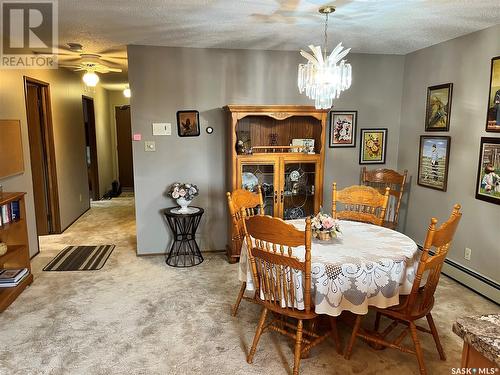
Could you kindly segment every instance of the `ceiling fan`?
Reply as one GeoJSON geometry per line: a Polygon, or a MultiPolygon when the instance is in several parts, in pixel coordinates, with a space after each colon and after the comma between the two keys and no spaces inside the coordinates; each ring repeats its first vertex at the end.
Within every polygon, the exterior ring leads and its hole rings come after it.
{"type": "Polygon", "coordinates": [[[122,72],[122,68],[116,67],[126,64],[126,57],[107,55],[112,51],[105,51],[100,54],[94,53],[84,52],[82,44],[76,43],[68,43],[68,47],[64,47],[60,48],[61,52],[56,53],[60,58],[59,66],[77,71],[84,71],[86,72],[83,78],[84,82],[89,86],[95,86],[100,79],[96,73],[103,74],[113,72],[122,72]]]}

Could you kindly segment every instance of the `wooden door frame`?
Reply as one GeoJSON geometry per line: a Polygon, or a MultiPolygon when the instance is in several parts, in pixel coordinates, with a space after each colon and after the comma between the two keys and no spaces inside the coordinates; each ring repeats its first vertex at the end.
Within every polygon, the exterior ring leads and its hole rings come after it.
{"type": "MultiPolygon", "coordinates": [[[[86,99],[92,103],[93,111],[93,119],[94,120],[90,121],[91,129],[89,126],[89,139],[91,150],[91,165],[93,165],[92,171],[93,179],[95,183],[93,187],[93,195],[92,199],[95,201],[100,199],[99,175],[98,170],[98,162],[97,147],[96,134],[95,115],[95,111],[94,98],[82,94],[82,111],[83,109],[83,103],[86,99]]],[[[86,151],[85,153],[85,161],[86,159],[86,151]]],[[[89,194],[90,196],[90,189],[89,194]]]]}
{"type": "Polygon", "coordinates": [[[50,89],[50,84],[46,82],[27,76],[23,76],[24,86],[26,117],[27,121],[29,121],[27,117],[28,110],[27,95],[28,95],[27,88],[28,84],[32,84],[41,87],[42,91],[42,102],[43,130],[46,136],[45,138],[46,144],[48,177],[50,205],[49,209],[52,221],[52,234],[57,234],[61,233],[61,225],[59,199],[57,176],[56,162],[52,116],[50,89]]]}

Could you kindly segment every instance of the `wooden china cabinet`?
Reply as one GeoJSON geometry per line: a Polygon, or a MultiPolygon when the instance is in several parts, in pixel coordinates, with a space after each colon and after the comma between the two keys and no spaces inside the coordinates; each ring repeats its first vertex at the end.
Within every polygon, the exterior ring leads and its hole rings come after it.
{"type": "MultiPolygon", "coordinates": [[[[323,172],[328,110],[317,110],[312,106],[282,105],[229,105],[223,108],[227,111],[228,123],[228,191],[243,188],[254,192],[259,184],[262,190],[265,214],[286,219],[302,218],[318,212],[322,203],[323,193],[323,172]]],[[[240,249],[232,247],[233,229],[230,221],[229,236],[227,250],[228,260],[234,262],[239,258],[240,249]]]]}

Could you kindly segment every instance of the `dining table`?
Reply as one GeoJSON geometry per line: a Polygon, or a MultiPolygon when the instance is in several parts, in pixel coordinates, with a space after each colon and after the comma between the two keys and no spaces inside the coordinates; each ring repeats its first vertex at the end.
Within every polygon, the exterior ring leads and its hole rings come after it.
{"type": "MultiPolygon", "coordinates": [[[[360,222],[339,220],[341,232],[336,238],[324,241],[313,238],[311,246],[312,282],[311,294],[313,299],[316,313],[338,316],[345,310],[360,315],[367,314],[369,306],[384,308],[398,304],[400,296],[410,294],[421,253],[416,244],[411,238],[397,231],[388,228],[360,222]]],[[[238,275],[240,282],[246,282],[247,291],[255,291],[246,244],[244,241],[240,257],[238,275]]],[[[293,274],[296,284],[295,308],[303,309],[302,292],[301,294],[303,278],[300,271],[294,269],[293,274]]],[[[304,262],[305,246],[293,247],[293,256],[304,262]]],[[[285,221],[300,230],[305,230],[305,218],[285,221]]]]}

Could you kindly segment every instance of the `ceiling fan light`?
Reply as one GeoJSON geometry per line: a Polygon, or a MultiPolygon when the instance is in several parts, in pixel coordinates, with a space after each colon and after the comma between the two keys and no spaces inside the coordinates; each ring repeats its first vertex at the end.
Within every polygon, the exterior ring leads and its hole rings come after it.
{"type": "Polygon", "coordinates": [[[99,81],[99,76],[94,72],[86,72],[83,76],[83,81],[87,86],[91,87],[95,87],[99,81]]]}
{"type": "Polygon", "coordinates": [[[123,90],[123,94],[126,98],[130,98],[131,96],[131,92],[130,88],[127,88],[123,90]]]}

